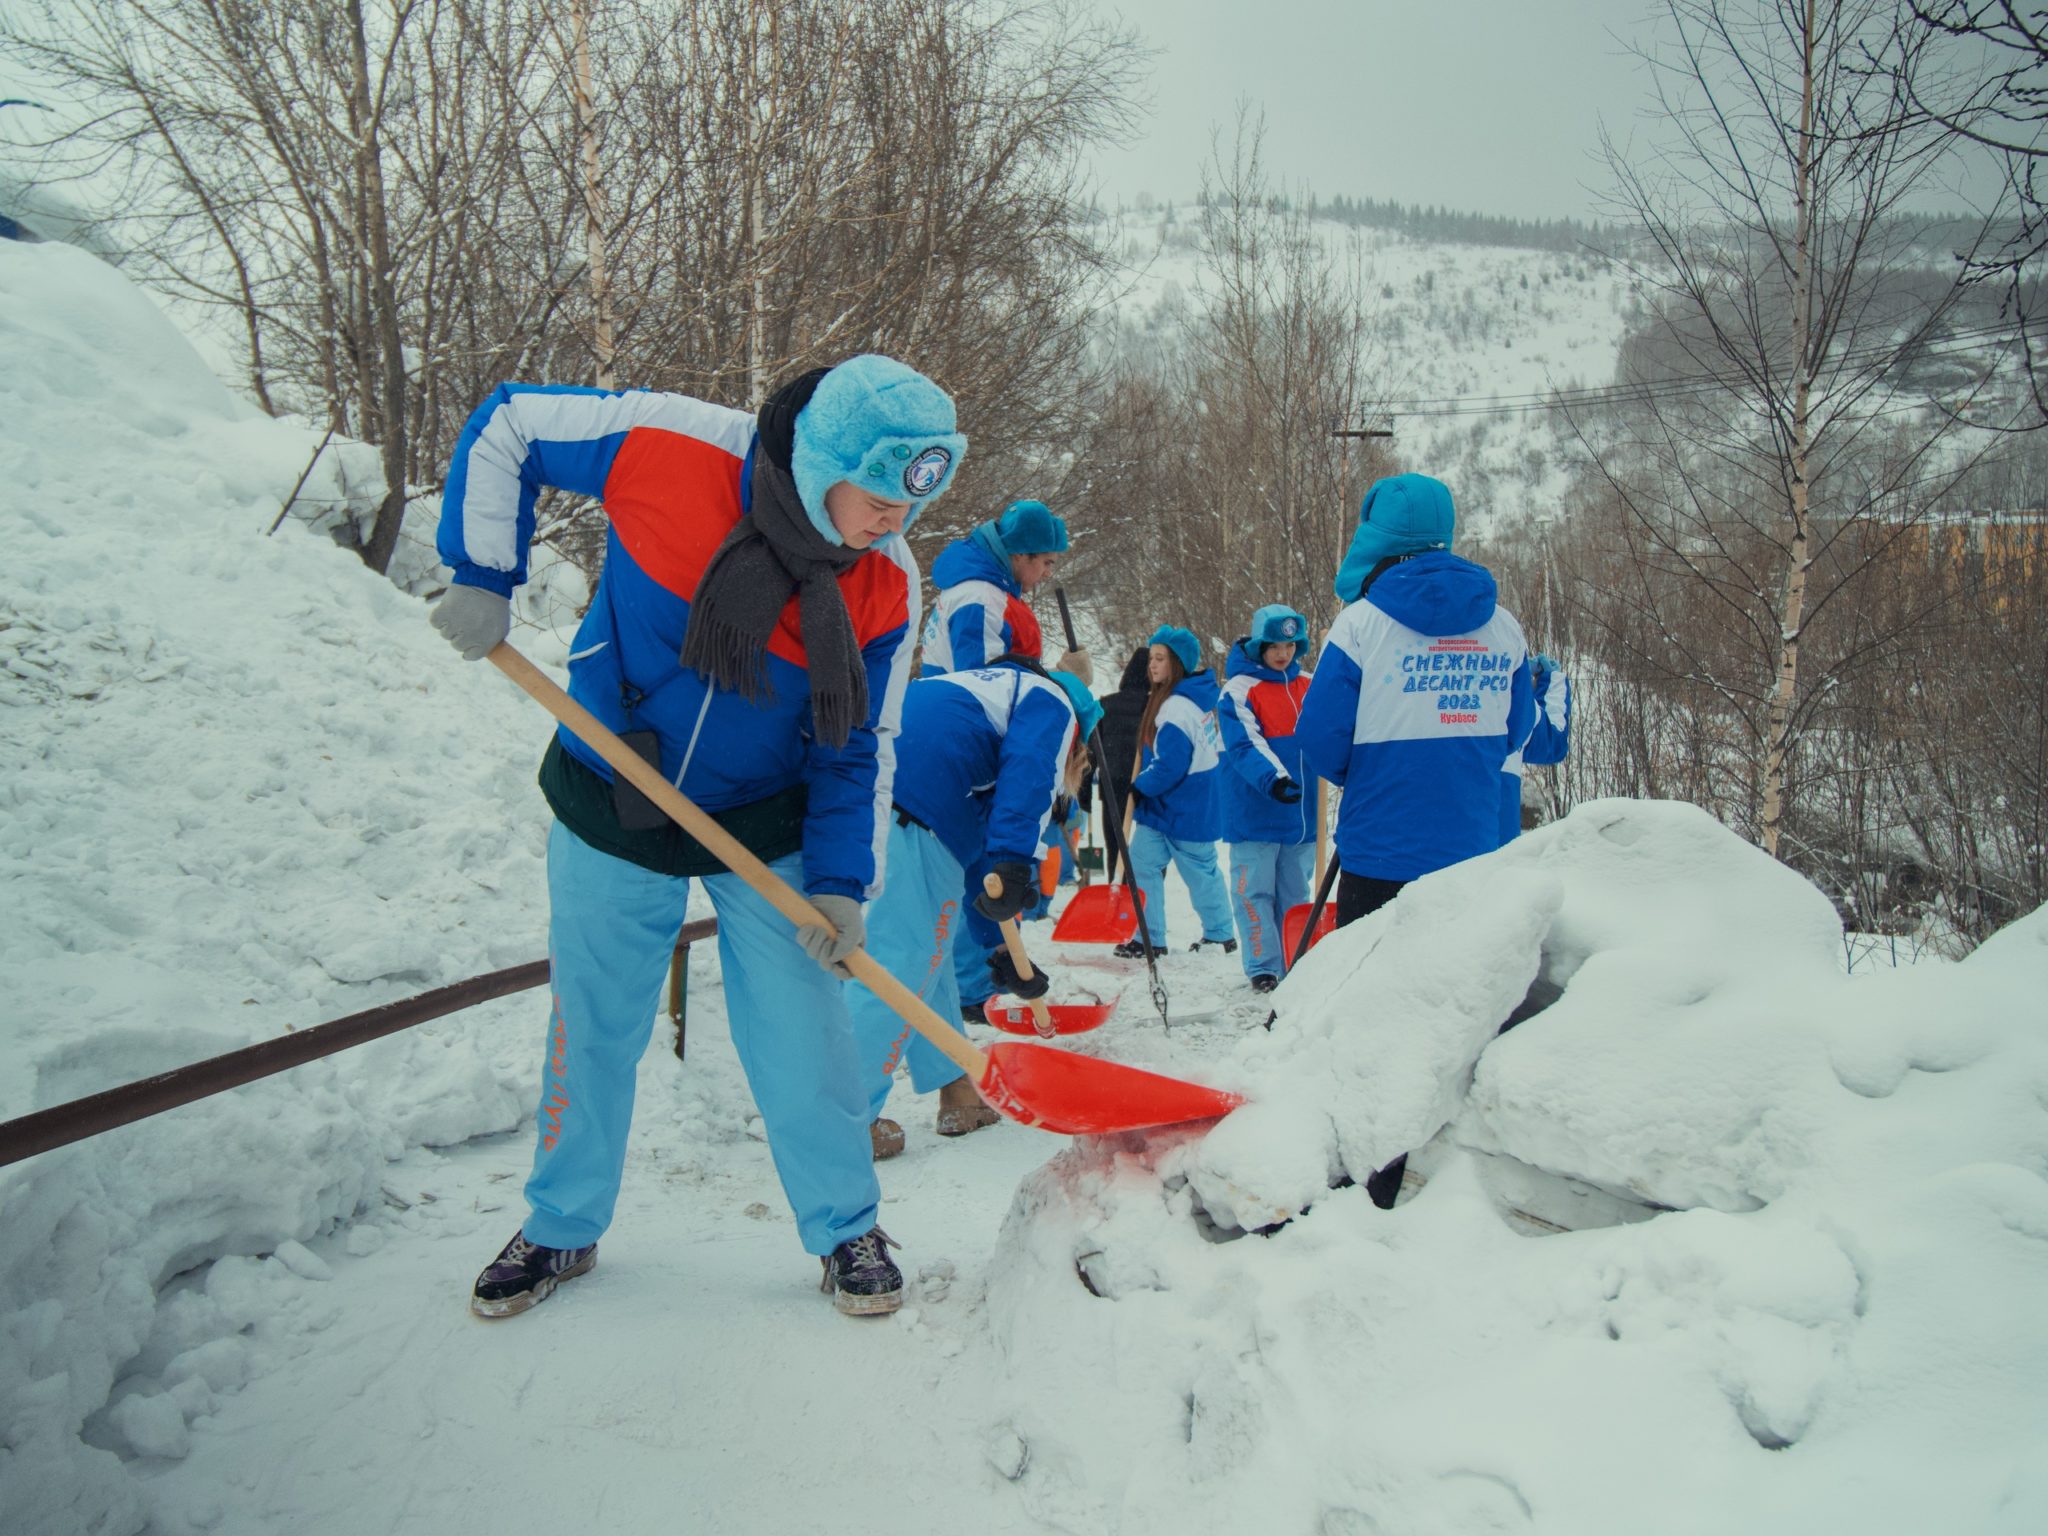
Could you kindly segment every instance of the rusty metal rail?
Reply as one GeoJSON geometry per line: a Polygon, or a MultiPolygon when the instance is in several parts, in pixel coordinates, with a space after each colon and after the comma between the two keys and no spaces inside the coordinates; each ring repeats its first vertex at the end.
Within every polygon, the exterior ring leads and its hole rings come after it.
{"type": "MultiPolygon", "coordinates": [[[[0,1124],[0,1166],[4,1166],[470,1007],[547,983],[548,962],[536,961],[488,974],[308,1028],[0,1124]]],[[[684,924],[676,942],[679,968],[691,943],[716,936],[715,918],[684,924]]]]}

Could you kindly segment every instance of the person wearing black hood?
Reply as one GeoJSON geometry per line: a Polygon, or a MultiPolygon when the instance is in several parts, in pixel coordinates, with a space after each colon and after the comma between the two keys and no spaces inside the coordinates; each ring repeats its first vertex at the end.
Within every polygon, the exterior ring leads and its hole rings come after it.
{"type": "MultiPolygon", "coordinates": [[[[1135,648],[1114,692],[1102,697],[1103,714],[1099,734],[1106,761],[1092,770],[1082,796],[1083,806],[1093,812],[1093,798],[1100,787],[1098,780],[1106,774],[1112,799],[1103,801],[1101,815],[1108,817],[1111,804],[1120,809],[1129,805],[1130,787],[1138,755],[1140,726],[1150,693],[1149,672],[1150,646],[1135,648]]],[[[1116,883],[1117,871],[1113,853],[1105,868],[1108,883],[1116,883]]],[[[1104,846],[1112,849],[1118,844],[1105,834],[1104,846]]]]}

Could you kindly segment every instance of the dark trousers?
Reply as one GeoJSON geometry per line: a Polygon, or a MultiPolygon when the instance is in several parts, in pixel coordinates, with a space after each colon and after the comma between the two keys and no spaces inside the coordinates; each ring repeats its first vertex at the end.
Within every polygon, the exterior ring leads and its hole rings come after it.
{"type": "MultiPolygon", "coordinates": [[[[1357,875],[1347,870],[1341,873],[1338,886],[1336,925],[1340,928],[1384,906],[1398,894],[1406,882],[1357,875]]],[[[1400,1188],[1406,1164],[1404,1153],[1368,1177],[1364,1184],[1374,1204],[1381,1209],[1391,1209],[1400,1188]]]]}

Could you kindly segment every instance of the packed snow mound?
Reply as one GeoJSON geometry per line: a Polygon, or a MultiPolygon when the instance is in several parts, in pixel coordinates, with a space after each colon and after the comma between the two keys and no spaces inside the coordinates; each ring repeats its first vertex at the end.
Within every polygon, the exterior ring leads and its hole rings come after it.
{"type": "MultiPolygon", "coordinates": [[[[426,610],[333,543],[292,525],[265,535],[319,437],[237,403],[146,296],[94,257],[61,245],[0,244],[0,549],[0,992],[9,1002],[0,1042],[0,1119],[12,1118],[282,1033],[544,954],[544,808],[532,780],[548,723],[488,668],[465,668],[426,624],[426,610]]],[[[201,1314],[226,1344],[247,1321],[231,1304],[163,1313],[156,1288],[210,1258],[273,1253],[375,1200],[380,1170],[409,1144],[449,1142],[516,1124],[529,1107],[531,1030],[489,1030],[504,1014],[487,1008],[241,1089],[0,1171],[0,1481],[20,1530],[127,1530],[140,1526],[135,1490],[109,1449],[164,1455],[207,1401],[199,1388],[106,1413],[110,1390],[152,1339],[194,1342],[201,1314]]]]}
{"type": "Polygon", "coordinates": [[[2039,1530],[2048,1514],[2039,1450],[2048,1418],[2048,1025],[2048,909],[2016,924],[1964,964],[1846,977],[1835,916],[1819,892],[1688,806],[1601,801],[1495,855],[1416,881],[1393,905],[1323,942],[1281,988],[1278,1023],[1239,1046],[1230,1077],[1253,1101],[1217,1126],[1082,1142],[1022,1188],[992,1268],[989,1310],[1006,1365],[991,1462],[1024,1466],[1016,1481],[1036,1516],[1059,1528],[1132,1532],[1249,1528],[1326,1532],[2039,1530]],[[1503,1191],[1537,1189],[1583,1200],[1586,1229],[1564,1232],[1511,1210],[1503,1191]],[[1409,1149],[1427,1181],[1391,1212],[1370,1202],[1364,1176],[1409,1149]]]}

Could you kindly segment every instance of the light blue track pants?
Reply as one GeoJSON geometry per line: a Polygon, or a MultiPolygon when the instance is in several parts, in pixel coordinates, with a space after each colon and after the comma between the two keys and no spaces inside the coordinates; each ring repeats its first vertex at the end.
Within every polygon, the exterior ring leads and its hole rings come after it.
{"type": "Polygon", "coordinates": [[[1178,841],[1151,827],[1139,823],[1130,840],[1131,861],[1143,899],[1146,924],[1154,949],[1163,949],[1167,940],[1163,877],[1170,859],[1190,892],[1201,924],[1203,940],[1218,941],[1232,937],[1231,904],[1218,868],[1214,841],[1178,841]]]}
{"type": "Polygon", "coordinates": [[[1314,843],[1284,845],[1270,842],[1247,842],[1230,845],[1230,891],[1245,975],[1281,975],[1286,968],[1282,918],[1288,908],[1309,901],[1315,854],[1314,843]]]}
{"type": "MultiPolygon", "coordinates": [[[[891,828],[884,888],[867,910],[867,948],[879,964],[916,994],[958,1033],[960,997],[954,973],[955,935],[961,923],[965,873],[937,836],[924,828],[896,823],[891,828]]],[[[899,1063],[907,1059],[915,1091],[930,1093],[964,1075],[962,1070],[863,985],[855,981],[846,988],[870,1121],[880,1115],[899,1063]]]]}
{"type": "MultiPolygon", "coordinates": [[[[648,1045],[659,996],[685,912],[689,880],[656,873],[595,850],[557,822],[548,844],[552,1004],[533,1171],[525,1191],[531,1211],[523,1230],[530,1241],[549,1247],[580,1247],[595,1242],[610,1223],[622,1179],[639,1061],[648,1045]]],[[[769,1148],[806,1251],[822,1255],[875,1226],[880,1193],[872,1162],[868,1118],[843,986],[801,951],[792,925],[734,874],[704,879],[719,922],[718,947],[731,1037],[766,1129],[769,1148]]],[[[801,887],[801,854],[793,854],[769,866],[791,885],[801,887]]]]}

